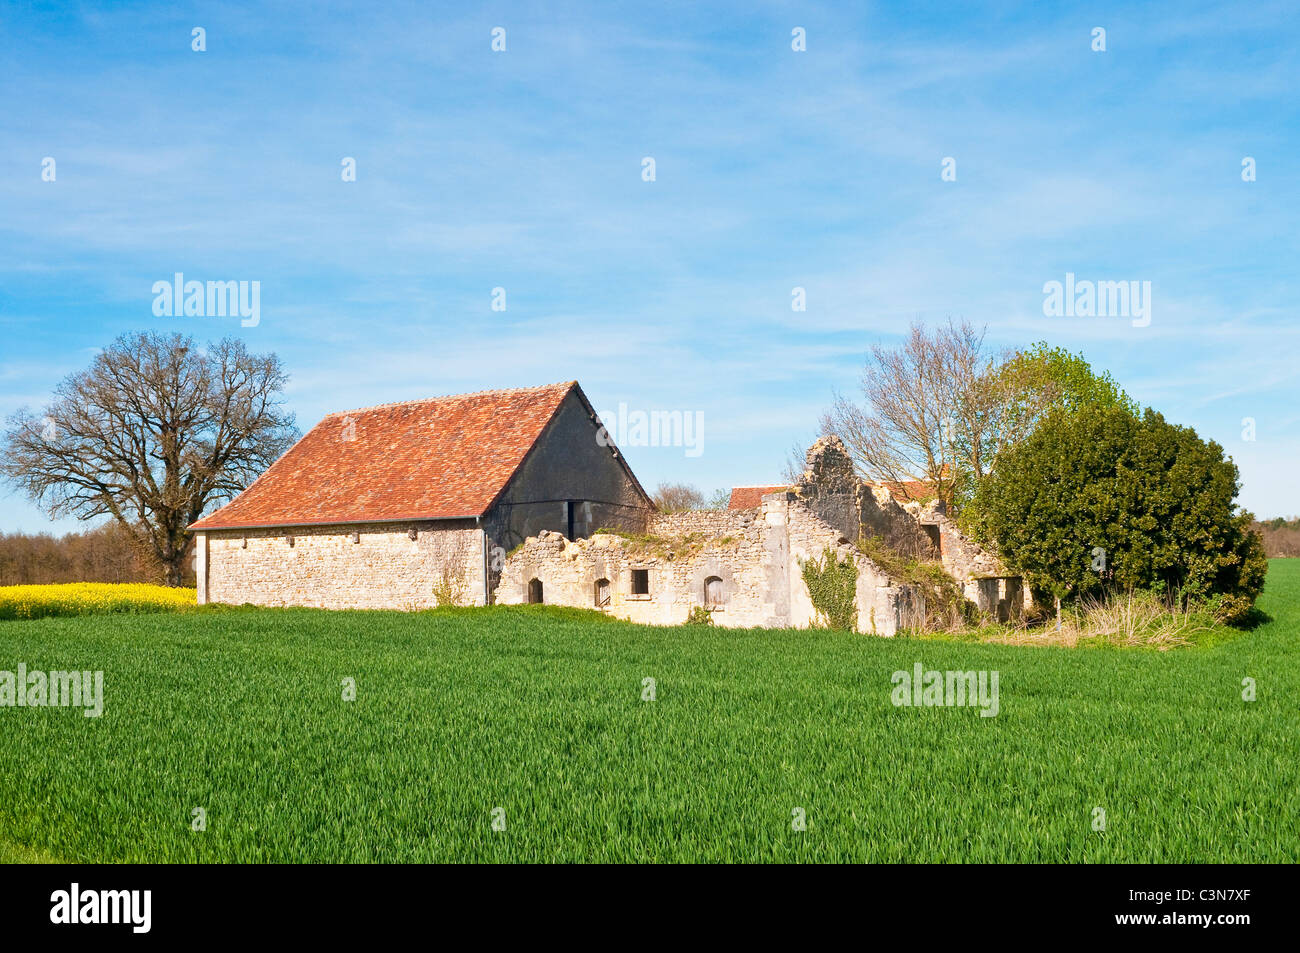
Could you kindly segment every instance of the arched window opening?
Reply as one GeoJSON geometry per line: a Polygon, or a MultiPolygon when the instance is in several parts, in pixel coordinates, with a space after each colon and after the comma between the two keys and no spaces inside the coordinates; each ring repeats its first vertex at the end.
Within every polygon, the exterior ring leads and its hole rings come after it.
{"type": "Polygon", "coordinates": [[[705,580],[704,591],[704,604],[706,609],[711,610],[723,609],[725,605],[725,597],[722,578],[715,576],[710,576],[705,580]]]}

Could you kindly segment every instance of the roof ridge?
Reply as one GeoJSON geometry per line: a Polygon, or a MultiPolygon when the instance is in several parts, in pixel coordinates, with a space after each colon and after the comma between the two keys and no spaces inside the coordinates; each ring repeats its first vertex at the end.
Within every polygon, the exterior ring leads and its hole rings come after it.
{"type": "Polygon", "coordinates": [[[490,389],[456,394],[447,394],[401,401],[396,401],[328,413],[323,416],[321,420],[384,409],[439,401],[475,397],[498,396],[552,390],[560,388],[570,388],[578,383],[573,380],[532,387],[490,389]]]}

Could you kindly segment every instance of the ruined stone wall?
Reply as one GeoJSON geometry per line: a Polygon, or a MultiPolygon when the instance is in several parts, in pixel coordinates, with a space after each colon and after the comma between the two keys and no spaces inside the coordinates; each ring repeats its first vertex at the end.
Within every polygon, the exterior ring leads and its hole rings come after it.
{"type": "MultiPolygon", "coordinates": [[[[846,448],[837,436],[820,437],[808,451],[806,471],[792,491],[818,518],[837,528],[845,540],[855,542],[861,537],[879,537],[889,549],[903,556],[938,563],[961,586],[965,597],[981,610],[1002,621],[1019,616],[1030,603],[1029,591],[995,556],[961,533],[937,502],[900,504],[886,487],[860,481],[846,448]]],[[[921,608],[908,602],[910,594],[881,593],[876,612],[899,610],[904,616],[921,608]]],[[[863,599],[864,588],[859,584],[859,600],[863,599]]],[[[890,588],[886,579],[879,588],[890,588]]]]}
{"type": "Polygon", "coordinates": [[[657,513],[651,516],[646,528],[648,534],[666,536],[682,536],[693,534],[722,537],[729,536],[742,536],[754,531],[754,522],[760,517],[758,508],[737,510],[703,510],[672,513],[657,513]]]}
{"type": "Polygon", "coordinates": [[[704,604],[706,580],[719,578],[726,604],[714,613],[714,623],[733,626],[775,626],[785,624],[772,597],[766,566],[764,533],[754,510],[721,514],[715,519],[687,513],[686,532],[676,532],[671,517],[660,515],[651,520],[650,534],[627,537],[601,532],[587,539],[568,541],[561,534],[543,533],[507,557],[493,601],[503,605],[529,602],[529,584],[534,578],[542,582],[544,603],[596,608],[598,580],[609,580],[610,613],[636,622],[666,625],[684,623],[693,608],[704,604]],[[633,570],[648,572],[649,595],[633,593],[633,570]]]}
{"type": "Polygon", "coordinates": [[[421,609],[435,606],[434,586],[445,577],[459,590],[461,605],[484,604],[484,537],[472,520],[429,523],[395,523],[214,531],[198,534],[196,568],[201,565],[199,602],[330,608],[421,609]],[[413,541],[408,534],[413,529],[417,532],[413,541]]]}
{"type": "Polygon", "coordinates": [[[684,623],[693,609],[706,604],[706,582],[714,576],[720,582],[725,604],[710,613],[715,624],[725,626],[804,627],[819,623],[802,575],[803,561],[822,557],[827,549],[853,559],[859,571],[857,593],[860,631],[893,636],[900,626],[910,591],[904,591],[791,492],[765,495],[760,506],[754,509],[663,514],[651,518],[647,537],[598,534],[586,540],[568,541],[558,534],[544,533],[508,556],[494,600],[501,604],[529,602],[531,581],[540,581],[544,603],[596,608],[601,579],[609,580],[609,604],[602,610],[636,622],[665,625],[684,623]],[[641,596],[633,591],[633,570],[647,571],[650,594],[641,596]]]}
{"type": "Polygon", "coordinates": [[[880,537],[890,549],[904,555],[923,559],[939,557],[934,542],[911,513],[896,501],[886,488],[865,484],[858,476],[852,460],[840,438],[832,435],[817,439],[807,452],[805,471],[793,490],[801,501],[821,519],[834,528],[849,542],[856,544],[862,535],[880,537]]]}
{"type": "Polygon", "coordinates": [[[898,503],[886,487],[860,483],[857,496],[859,520],[862,536],[879,537],[891,550],[905,556],[922,560],[932,560],[941,557],[938,542],[925,528],[907,506],[898,503]]]}
{"type": "Polygon", "coordinates": [[[803,578],[803,566],[808,560],[822,560],[829,549],[841,561],[848,557],[853,561],[858,573],[855,598],[858,630],[865,633],[892,636],[907,623],[907,608],[921,600],[920,595],[893,580],[844,536],[805,506],[795,494],[783,494],[788,500],[789,573],[790,615],[800,625],[816,624],[820,621],[803,578]]]}

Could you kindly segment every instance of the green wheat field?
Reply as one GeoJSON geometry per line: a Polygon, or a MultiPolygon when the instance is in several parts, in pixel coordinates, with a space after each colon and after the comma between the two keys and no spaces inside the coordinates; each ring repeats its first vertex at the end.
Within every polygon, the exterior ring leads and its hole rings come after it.
{"type": "Polygon", "coordinates": [[[0,708],[0,862],[680,862],[701,861],[1072,862],[1292,862],[1300,859],[1300,560],[1273,561],[1261,608],[1272,621],[1218,644],[1174,650],[1018,647],[801,631],[642,627],[579,611],[526,606],[416,613],[212,608],[175,615],[102,616],[0,622],[0,670],[103,669],[105,711],[95,720],[72,708],[0,708]],[[890,675],[919,663],[938,670],[998,670],[1001,713],[982,719],[977,708],[895,708],[890,675]],[[1246,677],[1256,680],[1256,701],[1241,698],[1246,677]],[[192,830],[194,808],[204,809],[206,830],[192,830]],[[645,678],[655,679],[655,701],[642,700],[645,678]],[[356,680],[356,700],[342,700],[348,678],[356,680]]]}

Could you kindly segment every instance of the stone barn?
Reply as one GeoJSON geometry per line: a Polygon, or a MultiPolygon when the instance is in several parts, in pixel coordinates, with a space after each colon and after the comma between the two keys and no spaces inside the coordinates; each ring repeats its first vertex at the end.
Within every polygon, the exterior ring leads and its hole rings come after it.
{"type": "Polygon", "coordinates": [[[577,540],[602,527],[642,532],[652,508],[649,498],[599,424],[595,413],[576,381],[531,389],[499,390],[384,405],[328,415],[234,500],[193,524],[199,602],[340,608],[420,609],[446,601],[469,606],[490,603],[508,550],[546,531],[577,540]]]}

